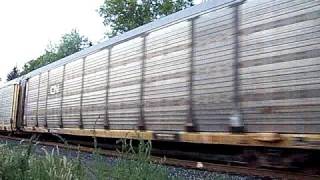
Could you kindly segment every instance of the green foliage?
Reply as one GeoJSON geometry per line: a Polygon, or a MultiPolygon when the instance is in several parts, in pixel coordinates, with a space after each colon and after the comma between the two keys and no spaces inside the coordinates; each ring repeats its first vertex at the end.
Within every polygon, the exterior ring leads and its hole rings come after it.
{"type": "Polygon", "coordinates": [[[48,153],[45,149],[45,156],[39,156],[34,154],[34,148],[36,147],[30,144],[28,145],[15,145],[17,146],[1,145],[0,148],[0,179],[5,180],[40,180],[44,179],[61,180],[84,179],[84,172],[80,163],[76,160],[68,159],[64,156],[59,156],[59,154],[53,149],[51,153],[48,153]]]}
{"type": "Polygon", "coordinates": [[[119,151],[120,155],[120,158],[116,159],[114,163],[107,162],[105,157],[100,155],[98,147],[93,154],[93,159],[91,160],[82,161],[79,152],[77,158],[68,158],[64,155],[60,155],[60,152],[58,148],[54,149],[50,152],[43,148],[40,150],[45,153],[42,155],[34,153],[40,151],[36,149],[38,146],[33,144],[31,139],[27,145],[22,144],[18,145],[0,144],[0,180],[40,180],[44,179],[53,180],[71,180],[94,179],[100,180],[109,179],[134,180],[148,180],[150,179],[165,180],[171,179],[167,171],[166,167],[152,162],[150,158],[150,154],[152,146],[150,141],[146,141],[140,140],[135,147],[132,140],[121,140],[122,149],[119,151]]]}
{"type": "Polygon", "coordinates": [[[83,36],[80,35],[76,30],[72,30],[71,32],[62,36],[60,43],[56,49],[56,52],[57,58],[61,59],[62,58],[68,56],[85,48],[89,46],[89,43],[87,38],[83,36]]]}
{"type": "Polygon", "coordinates": [[[69,159],[68,160],[66,156],[59,156],[59,152],[55,152],[55,149],[52,150],[51,153],[47,152],[44,148],[45,153],[45,157],[31,158],[30,161],[30,167],[29,171],[28,171],[32,178],[33,179],[42,179],[63,180],[84,179],[85,175],[85,172],[83,167],[80,161],[79,160],[69,159]]]}
{"type": "Polygon", "coordinates": [[[7,81],[9,81],[14,79],[18,77],[19,77],[19,71],[17,67],[15,66],[12,70],[7,76],[7,81]]]}
{"type": "Polygon", "coordinates": [[[65,57],[75,53],[85,48],[90,46],[91,43],[89,42],[87,38],[79,34],[80,33],[76,30],[72,30],[71,32],[64,35],[62,37],[58,45],[55,45],[49,44],[49,47],[44,51],[46,52],[37,58],[28,62],[23,66],[23,70],[20,75],[22,75],[26,74],[34,70],[51,63],[65,57]]]}
{"type": "Polygon", "coordinates": [[[132,180],[147,180],[151,179],[164,180],[170,180],[169,174],[166,167],[161,165],[161,162],[156,164],[150,159],[150,155],[152,146],[150,141],[139,140],[138,145],[133,145],[133,140],[122,139],[118,142],[121,146],[121,150],[118,150],[120,156],[114,164],[106,163],[104,158],[99,154],[99,149],[96,149],[96,152],[94,154],[94,164],[90,164],[89,170],[91,171],[92,179],[103,180],[107,178],[105,177],[110,177],[111,179],[132,180]]]}
{"type": "Polygon", "coordinates": [[[99,15],[104,18],[103,22],[105,26],[110,26],[112,32],[107,32],[108,37],[112,37],[135,28],[150,22],[154,20],[181,10],[191,6],[193,6],[193,0],[105,0],[103,5],[98,9],[99,15]]]}
{"type": "Polygon", "coordinates": [[[151,151],[152,147],[151,141],[139,140],[138,145],[134,146],[132,140],[127,140],[123,139],[119,141],[122,146],[121,157],[117,163],[116,163],[111,172],[112,176],[116,179],[142,180],[154,179],[161,180],[168,180],[168,174],[167,169],[163,166],[154,163],[150,158],[151,151]]]}

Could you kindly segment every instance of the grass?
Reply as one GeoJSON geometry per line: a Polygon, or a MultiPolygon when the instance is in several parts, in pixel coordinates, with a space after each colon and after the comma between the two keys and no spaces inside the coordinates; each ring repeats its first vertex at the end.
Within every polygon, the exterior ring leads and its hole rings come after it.
{"type": "MultiPolygon", "coordinates": [[[[110,163],[106,162],[106,158],[100,155],[98,147],[92,155],[93,159],[88,162],[81,161],[81,156],[79,152],[75,158],[68,158],[67,156],[60,154],[59,148],[54,148],[50,151],[43,148],[40,151],[45,155],[40,155],[35,151],[39,151],[39,146],[31,142],[35,139],[32,139],[28,142],[23,142],[14,145],[6,143],[0,145],[0,180],[43,180],[71,180],[94,179],[103,180],[101,179],[138,180],[145,180],[154,179],[165,180],[169,179],[167,169],[163,166],[155,163],[150,160],[150,153],[152,146],[151,142],[140,140],[137,145],[134,146],[132,140],[120,140],[118,143],[123,147],[119,150],[120,156],[114,163],[110,163]]],[[[95,138],[95,140],[95,146],[97,143],[95,138]]]]}

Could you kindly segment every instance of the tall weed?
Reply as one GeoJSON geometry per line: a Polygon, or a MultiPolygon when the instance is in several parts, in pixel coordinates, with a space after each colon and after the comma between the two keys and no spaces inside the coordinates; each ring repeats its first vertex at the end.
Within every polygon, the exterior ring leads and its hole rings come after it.
{"type": "Polygon", "coordinates": [[[92,155],[92,159],[88,161],[83,162],[78,149],[78,157],[73,157],[60,154],[60,151],[58,147],[54,148],[50,151],[44,148],[40,149],[36,143],[37,137],[33,136],[28,142],[22,142],[18,145],[0,144],[0,180],[72,180],[95,179],[102,180],[106,179],[123,180],[147,180],[151,179],[164,180],[168,180],[168,173],[165,167],[155,163],[151,160],[150,155],[152,147],[151,141],[139,140],[135,146],[132,140],[123,139],[117,142],[121,147],[118,151],[120,156],[117,158],[113,158],[113,162],[107,161],[108,157],[102,156],[98,147],[97,139],[94,136],[94,141],[95,151],[92,155]],[[39,155],[38,151],[41,151],[43,155],[39,155]]]}

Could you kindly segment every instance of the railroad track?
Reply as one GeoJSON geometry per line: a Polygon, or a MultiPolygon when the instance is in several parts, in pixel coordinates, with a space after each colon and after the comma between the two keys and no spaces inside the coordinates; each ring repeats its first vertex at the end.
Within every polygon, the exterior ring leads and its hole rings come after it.
{"type": "MultiPolygon", "coordinates": [[[[245,166],[226,164],[222,164],[203,162],[189,160],[185,160],[172,158],[165,158],[157,156],[151,156],[151,160],[157,163],[161,162],[161,164],[172,166],[185,168],[190,169],[194,169],[210,171],[215,172],[230,173],[242,175],[261,177],[280,179],[305,180],[320,180],[320,175],[314,175],[305,173],[289,171],[281,170],[274,170],[259,168],[243,167],[245,166]]],[[[83,152],[91,153],[95,151],[95,148],[92,147],[80,146],[56,142],[36,141],[40,145],[57,147],[65,149],[73,150],[77,150],[83,152]]],[[[107,156],[118,157],[122,154],[114,150],[108,150],[102,149],[98,152],[102,155],[107,156]]],[[[29,139],[19,137],[7,136],[0,135],[0,139],[5,139],[17,141],[29,141],[29,139]]]]}

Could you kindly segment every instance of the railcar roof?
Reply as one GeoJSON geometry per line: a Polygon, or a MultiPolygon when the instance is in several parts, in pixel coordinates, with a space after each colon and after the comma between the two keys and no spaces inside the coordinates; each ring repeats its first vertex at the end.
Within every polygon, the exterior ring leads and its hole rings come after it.
{"type": "Polygon", "coordinates": [[[83,50],[61,59],[45,66],[31,72],[25,75],[17,80],[27,79],[28,78],[55,68],[87,56],[94,53],[106,48],[117,44],[129,39],[131,39],[150,31],[157,29],[161,27],[167,26],[175,22],[179,22],[196,15],[200,13],[204,13],[209,10],[216,8],[218,8],[236,1],[237,0],[219,0],[215,1],[209,1],[186,9],[154,21],[134,29],[100,43],[92,46],[83,50]]]}
{"type": "Polygon", "coordinates": [[[5,87],[11,85],[20,83],[19,82],[19,78],[17,78],[8,82],[6,82],[0,85],[0,89],[4,88],[5,87]]]}

